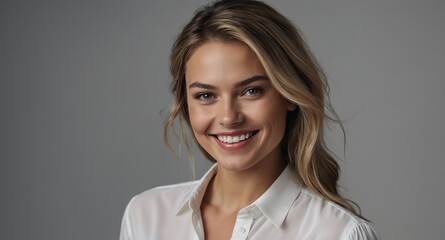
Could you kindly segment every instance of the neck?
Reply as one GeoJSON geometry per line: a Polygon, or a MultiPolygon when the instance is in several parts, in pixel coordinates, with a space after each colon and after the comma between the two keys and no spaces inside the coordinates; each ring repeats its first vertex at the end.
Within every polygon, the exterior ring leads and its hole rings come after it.
{"type": "Polygon", "coordinates": [[[211,205],[228,212],[236,212],[252,203],[257,199],[269,188],[282,172],[286,164],[279,160],[268,163],[264,162],[260,163],[244,171],[230,171],[225,169],[218,165],[217,173],[209,184],[202,203],[211,205]]]}

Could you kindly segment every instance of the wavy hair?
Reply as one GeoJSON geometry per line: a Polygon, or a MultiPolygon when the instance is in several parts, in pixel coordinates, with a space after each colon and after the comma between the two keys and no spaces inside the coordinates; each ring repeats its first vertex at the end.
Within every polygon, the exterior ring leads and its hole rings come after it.
{"type": "MultiPolygon", "coordinates": [[[[273,86],[284,98],[298,106],[296,110],[287,114],[285,134],[281,143],[284,160],[294,168],[303,184],[322,197],[334,202],[358,216],[363,218],[357,205],[341,196],[338,190],[339,166],[325,144],[323,136],[323,128],[325,120],[329,119],[339,123],[344,133],[342,125],[329,103],[328,93],[329,91],[324,74],[297,29],[289,20],[267,4],[253,0],[221,0],[205,6],[197,10],[194,16],[183,29],[177,38],[172,48],[170,59],[170,69],[173,79],[171,85],[171,90],[174,96],[174,101],[165,124],[164,137],[166,144],[171,148],[168,138],[169,129],[175,130],[175,120],[179,119],[180,125],[180,135],[185,143],[189,148],[189,143],[183,128],[184,120],[190,126],[186,97],[185,78],[185,69],[187,61],[195,49],[204,43],[212,40],[225,41],[238,41],[244,43],[256,54],[273,86]],[[325,114],[325,109],[329,110],[334,118],[331,118],[325,114]]],[[[198,144],[204,155],[211,161],[216,161],[198,144]]]]}

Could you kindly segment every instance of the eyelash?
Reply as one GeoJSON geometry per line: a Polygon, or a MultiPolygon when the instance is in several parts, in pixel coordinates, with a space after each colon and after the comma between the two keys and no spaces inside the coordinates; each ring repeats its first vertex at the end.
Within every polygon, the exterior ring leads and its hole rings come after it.
{"type": "MultiPolygon", "coordinates": [[[[243,92],[242,96],[253,97],[257,96],[263,93],[264,91],[264,89],[259,87],[252,87],[247,89],[243,92]],[[254,91],[253,93],[251,92],[254,91]]],[[[210,92],[201,92],[194,95],[194,98],[201,101],[210,101],[215,99],[216,98],[214,94],[210,92]]]]}
{"type": "Polygon", "coordinates": [[[211,93],[207,92],[203,92],[201,93],[197,93],[194,97],[194,98],[199,100],[206,101],[212,100],[216,97],[211,93]]]}
{"type": "Polygon", "coordinates": [[[249,96],[256,96],[262,94],[264,91],[265,90],[259,87],[253,87],[248,89],[242,94],[244,95],[249,94],[249,96]],[[252,91],[257,91],[254,93],[248,93],[252,91]]]}

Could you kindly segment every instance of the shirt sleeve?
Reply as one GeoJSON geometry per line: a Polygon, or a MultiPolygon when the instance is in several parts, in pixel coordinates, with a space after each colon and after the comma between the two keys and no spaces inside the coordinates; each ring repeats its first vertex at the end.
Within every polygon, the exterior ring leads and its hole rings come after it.
{"type": "Polygon", "coordinates": [[[130,208],[132,201],[133,203],[134,197],[128,204],[126,208],[122,219],[120,235],[120,240],[133,240],[132,234],[131,232],[130,213],[130,208]]]}
{"type": "Polygon", "coordinates": [[[373,228],[367,223],[361,223],[356,226],[353,229],[349,235],[348,240],[380,240],[380,238],[373,228]]]}

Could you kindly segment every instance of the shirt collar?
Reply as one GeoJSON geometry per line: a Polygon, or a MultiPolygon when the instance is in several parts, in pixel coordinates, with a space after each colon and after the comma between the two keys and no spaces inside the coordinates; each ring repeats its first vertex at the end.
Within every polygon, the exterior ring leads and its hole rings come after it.
{"type": "Polygon", "coordinates": [[[267,191],[254,202],[253,205],[256,205],[259,209],[276,227],[280,227],[284,221],[293,204],[299,195],[302,187],[297,178],[297,175],[290,165],[288,165],[267,191]]]}
{"type": "Polygon", "coordinates": [[[201,179],[194,184],[189,188],[185,189],[181,198],[177,201],[176,208],[175,207],[177,216],[187,210],[195,211],[195,210],[200,208],[201,202],[207,188],[208,184],[213,177],[216,173],[217,167],[216,169],[217,164],[214,164],[201,179]]]}
{"type": "MultiPolygon", "coordinates": [[[[289,164],[280,175],[264,194],[259,197],[255,202],[245,208],[251,208],[255,205],[266,218],[272,222],[276,227],[280,227],[284,221],[290,209],[300,193],[302,187],[298,180],[295,172],[289,164]]],[[[195,211],[200,208],[200,205],[208,184],[212,178],[216,173],[216,164],[214,164],[204,176],[195,184],[185,190],[182,197],[178,201],[176,205],[176,214],[178,215],[188,210],[195,211]]]]}

